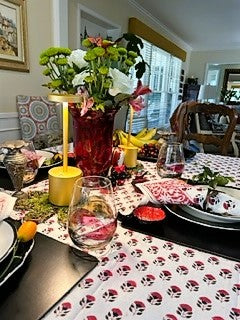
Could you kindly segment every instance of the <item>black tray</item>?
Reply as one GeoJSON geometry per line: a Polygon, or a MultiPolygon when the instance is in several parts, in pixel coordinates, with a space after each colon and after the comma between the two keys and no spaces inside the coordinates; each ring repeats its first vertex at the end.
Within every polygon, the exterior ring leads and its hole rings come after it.
{"type": "Polygon", "coordinates": [[[41,234],[35,235],[35,245],[21,268],[4,283],[0,288],[0,320],[34,320],[41,319],[45,313],[67,293],[68,293],[75,284],[97,265],[97,259],[91,256],[84,254],[86,256],[79,256],[75,255],[69,246],[41,234]]]}
{"type": "Polygon", "coordinates": [[[184,220],[170,213],[164,206],[163,208],[166,213],[166,217],[163,221],[157,222],[143,222],[136,218],[132,215],[126,216],[119,214],[119,218],[122,222],[123,227],[159,238],[165,240],[174,242],[185,246],[190,247],[213,254],[217,255],[237,261],[240,261],[240,253],[239,246],[240,230],[238,231],[222,230],[196,224],[192,222],[184,220]]]}

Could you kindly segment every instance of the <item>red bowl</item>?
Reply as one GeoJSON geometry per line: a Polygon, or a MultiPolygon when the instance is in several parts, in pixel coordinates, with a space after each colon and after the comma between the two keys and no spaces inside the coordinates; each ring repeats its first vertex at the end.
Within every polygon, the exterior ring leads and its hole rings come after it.
{"type": "Polygon", "coordinates": [[[133,211],[133,215],[139,219],[139,220],[149,222],[154,222],[164,220],[166,216],[165,211],[161,208],[154,207],[148,206],[142,206],[137,208],[133,211]]]}

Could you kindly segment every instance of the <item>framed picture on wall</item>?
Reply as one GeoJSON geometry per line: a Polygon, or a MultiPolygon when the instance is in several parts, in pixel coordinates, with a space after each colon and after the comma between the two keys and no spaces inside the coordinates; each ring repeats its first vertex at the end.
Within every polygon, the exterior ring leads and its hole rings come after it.
{"type": "Polygon", "coordinates": [[[19,71],[24,72],[29,72],[28,52],[27,41],[27,31],[26,0],[0,0],[0,68],[3,69],[19,71]]]}

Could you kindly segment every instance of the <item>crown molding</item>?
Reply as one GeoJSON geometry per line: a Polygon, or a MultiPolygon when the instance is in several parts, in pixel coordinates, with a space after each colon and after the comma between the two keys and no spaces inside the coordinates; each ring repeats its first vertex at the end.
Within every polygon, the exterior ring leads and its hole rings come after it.
{"type": "Polygon", "coordinates": [[[193,50],[191,46],[185,42],[173,32],[168,29],[167,26],[161,23],[160,20],[153,16],[150,12],[145,9],[138,3],[134,0],[128,0],[128,3],[134,7],[138,12],[146,16],[151,20],[163,30],[167,33],[162,36],[170,36],[172,41],[176,41],[176,44],[184,47],[184,49],[191,51],[193,50]]]}

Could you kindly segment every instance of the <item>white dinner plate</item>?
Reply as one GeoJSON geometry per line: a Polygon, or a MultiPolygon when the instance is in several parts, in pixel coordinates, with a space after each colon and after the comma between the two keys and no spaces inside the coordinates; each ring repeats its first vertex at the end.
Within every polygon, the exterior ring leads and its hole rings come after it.
{"type": "Polygon", "coordinates": [[[6,221],[1,221],[0,224],[0,262],[4,260],[13,249],[17,239],[17,235],[15,227],[13,225],[6,221]]]}
{"type": "Polygon", "coordinates": [[[236,231],[240,231],[240,222],[238,223],[228,223],[216,222],[205,220],[203,220],[195,216],[189,214],[185,211],[183,211],[181,207],[176,205],[165,205],[165,206],[168,210],[170,212],[176,216],[186,221],[187,221],[203,226],[218,229],[236,231]]]}
{"type": "MultiPolygon", "coordinates": [[[[187,213],[197,218],[204,220],[213,222],[228,223],[240,223],[240,213],[239,211],[239,216],[224,216],[212,213],[187,205],[180,205],[181,209],[187,213]]],[[[240,200],[240,190],[229,187],[217,187],[216,190],[221,191],[239,200],[240,200]]]]}

